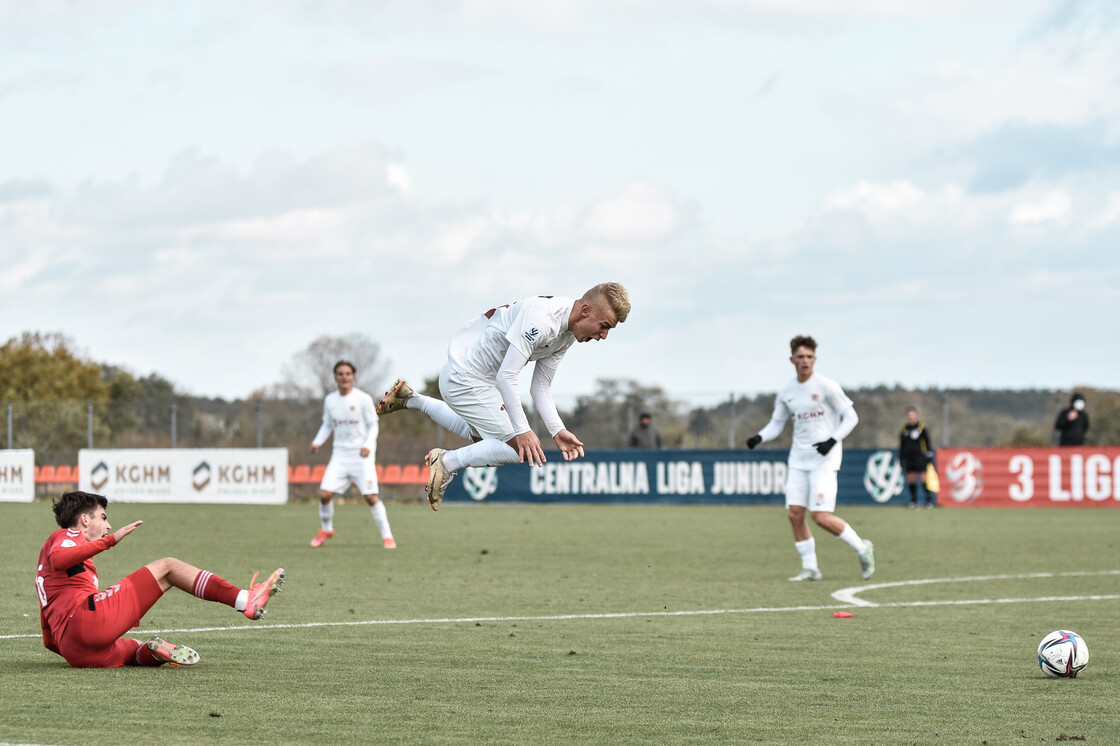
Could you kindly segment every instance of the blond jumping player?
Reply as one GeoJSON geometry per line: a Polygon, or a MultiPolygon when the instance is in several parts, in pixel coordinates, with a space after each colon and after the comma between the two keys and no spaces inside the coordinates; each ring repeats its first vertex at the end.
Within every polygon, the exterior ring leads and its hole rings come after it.
{"type": "Polygon", "coordinates": [[[439,510],[447,486],[459,469],[472,466],[492,466],[522,462],[540,466],[546,459],[538,436],[531,430],[520,397],[518,375],[530,361],[535,363],[529,390],[535,407],[566,461],[584,456],[583,443],[563,425],[551,393],[552,379],[563,356],[574,343],[606,339],[610,330],[626,320],[631,307],[626,289],[618,283],[602,283],[590,289],[579,299],[550,296],[530,297],[513,304],[493,308],[476,317],[453,338],[438,382],[442,400],[418,394],[404,380],[398,380],[379,402],[376,413],[383,415],[406,408],[419,410],[442,427],[473,443],[455,450],[432,449],[425,458],[430,470],[426,496],[433,510],[439,510]]]}

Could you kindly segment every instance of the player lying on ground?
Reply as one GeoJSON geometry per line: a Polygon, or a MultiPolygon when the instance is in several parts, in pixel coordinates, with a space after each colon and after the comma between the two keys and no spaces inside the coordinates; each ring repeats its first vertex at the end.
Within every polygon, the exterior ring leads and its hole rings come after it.
{"type": "Polygon", "coordinates": [[[552,398],[551,382],[561,358],[574,343],[606,339],[609,331],[626,320],[631,307],[626,289],[618,283],[602,283],[588,290],[580,299],[548,296],[526,298],[514,304],[494,308],[476,317],[453,338],[438,382],[442,400],[416,393],[407,383],[399,379],[378,403],[377,415],[383,415],[406,408],[419,410],[444,428],[473,443],[457,450],[432,449],[425,459],[430,469],[427,490],[430,507],[438,511],[447,486],[459,469],[471,466],[494,466],[525,461],[540,466],[546,460],[538,436],[530,428],[520,397],[518,375],[529,362],[535,362],[530,392],[538,412],[566,461],[584,456],[583,443],[564,426],[552,398]]]}
{"type": "Polygon", "coordinates": [[[40,605],[44,647],[62,656],[72,667],[105,668],[129,665],[194,665],[200,656],[189,647],[168,643],[154,636],[145,643],[121,636],[135,625],[169,588],[175,587],[206,600],[227,604],[251,619],[260,619],[270,598],[285,580],[284,569],[276,569],[264,582],[255,583],[255,573],[247,590],[235,587],[226,580],[170,556],[150,563],[101,592],[92,557],[116,544],[142,524],[139,520],[113,532],[107,517],[108,500],[102,495],[76,491],[66,493],[54,502],[53,509],[60,529],[54,531],[40,550],[35,584],[40,605]]]}

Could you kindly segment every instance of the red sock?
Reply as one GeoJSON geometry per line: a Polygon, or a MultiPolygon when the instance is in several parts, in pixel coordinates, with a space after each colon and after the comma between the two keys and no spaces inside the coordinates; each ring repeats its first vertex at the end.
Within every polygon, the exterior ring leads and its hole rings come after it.
{"type": "Polygon", "coordinates": [[[202,599],[222,603],[234,608],[240,589],[234,586],[224,579],[207,571],[201,570],[195,580],[192,587],[192,594],[202,599]]]}
{"type": "Polygon", "coordinates": [[[141,666],[157,666],[162,664],[163,662],[155,658],[145,643],[135,641],[138,645],[133,657],[133,664],[141,666]]]}

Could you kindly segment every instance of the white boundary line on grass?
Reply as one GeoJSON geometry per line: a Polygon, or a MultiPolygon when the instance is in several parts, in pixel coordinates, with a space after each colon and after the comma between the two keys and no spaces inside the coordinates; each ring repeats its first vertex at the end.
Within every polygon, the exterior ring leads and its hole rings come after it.
{"type": "MultiPolygon", "coordinates": [[[[1120,570],[1074,572],[1009,574],[951,578],[941,578],[901,581],[857,586],[841,589],[831,594],[833,598],[842,603],[863,607],[892,606],[920,606],[977,603],[1006,603],[1023,601],[1032,599],[997,599],[982,601],[951,601],[892,603],[880,604],[858,598],[857,594],[872,590],[886,588],[941,583],[956,583],[1011,579],[1021,579],[1120,575],[1120,570]]],[[[1096,600],[1117,598],[1117,596],[1092,596],[1088,597],[1070,597],[1070,600],[1096,600]]],[[[1033,599],[1036,600],[1065,600],[1057,597],[1033,599]]]]}
{"type": "MultiPolygon", "coordinates": [[[[935,583],[950,583],[985,580],[1110,575],[1120,575],[1120,570],[1093,572],[1040,573],[915,580],[858,586],[839,590],[832,594],[840,604],[761,607],[733,609],[627,612],[516,616],[446,617],[388,620],[329,621],[317,622],[269,624],[244,624],[227,626],[139,630],[132,632],[129,636],[143,636],[152,634],[218,632],[269,629],[304,629],[334,627],[394,625],[527,622],[693,616],[801,611],[830,611],[845,608],[873,607],[878,608],[953,605],[974,605],[1074,601],[1120,600],[1120,594],[1007,598],[873,603],[855,597],[856,593],[880,588],[935,583]]],[[[40,638],[38,634],[0,634],[0,639],[40,638]]]]}

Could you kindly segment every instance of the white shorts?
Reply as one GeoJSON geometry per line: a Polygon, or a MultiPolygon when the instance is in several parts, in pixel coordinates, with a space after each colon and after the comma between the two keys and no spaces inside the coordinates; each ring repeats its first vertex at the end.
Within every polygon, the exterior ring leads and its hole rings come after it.
{"type": "Polygon", "coordinates": [[[804,507],[813,512],[834,512],[838,490],[837,471],[826,467],[820,467],[813,470],[807,470],[790,468],[787,475],[785,504],[787,508],[794,506],[804,507]]]}
{"type": "Polygon", "coordinates": [[[515,436],[510,419],[504,408],[504,402],[496,385],[482,380],[464,378],[445,364],[441,371],[439,382],[440,392],[448,406],[471,426],[473,432],[485,439],[494,439],[506,443],[515,436]]]}
{"type": "Polygon", "coordinates": [[[320,485],[320,490],[339,494],[347,492],[351,482],[358,488],[362,495],[371,495],[378,494],[379,490],[374,455],[372,451],[369,457],[362,457],[358,454],[338,454],[337,452],[332,454],[320,485]]]}

